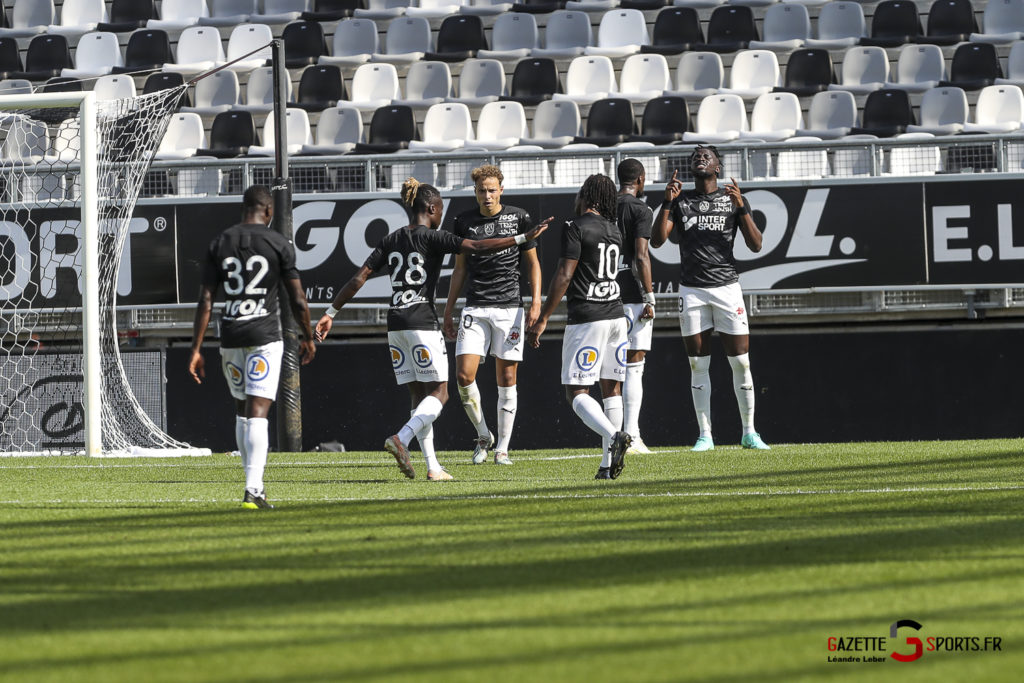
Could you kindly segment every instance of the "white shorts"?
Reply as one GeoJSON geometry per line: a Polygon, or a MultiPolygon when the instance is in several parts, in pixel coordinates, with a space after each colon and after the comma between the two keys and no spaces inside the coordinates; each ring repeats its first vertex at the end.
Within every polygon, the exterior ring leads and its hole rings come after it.
{"type": "Polygon", "coordinates": [[[653,332],[653,320],[640,318],[646,304],[624,304],[623,307],[627,322],[628,350],[650,351],[653,332]]]}
{"type": "Polygon", "coordinates": [[[601,379],[625,381],[626,351],[628,343],[625,317],[611,320],[606,320],[566,326],[563,337],[561,378],[563,385],[592,385],[601,379]]]}
{"type": "Polygon", "coordinates": [[[710,288],[697,288],[682,286],[680,290],[679,307],[679,317],[681,333],[684,337],[691,336],[712,328],[720,332],[733,335],[749,335],[748,321],[741,288],[737,282],[732,284],[710,288]]]}
{"type": "Polygon", "coordinates": [[[279,340],[255,347],[221,348],[222,370],[233,398],[243,402],[248,395],[276,400],[283,349],[283,341],[279,340]]]}
{"type": "Polygon", "coordinates": [[[415,381],[424,382],[445,382],[448,377],[448,365],[447,352],[442,333],[438,330],[404,330],[387,332],[392,363],[397,383],[401,385],[415,381]]]}
{"type": "Polygon", "coordinates": [[[489,355],[508,361],[519,362],[523,359],[525,310],[520,307],[507,308],[489,307],[467,307],[462,312],[456,344],[456,356],[475,355],[485,357],[489,355]]]}

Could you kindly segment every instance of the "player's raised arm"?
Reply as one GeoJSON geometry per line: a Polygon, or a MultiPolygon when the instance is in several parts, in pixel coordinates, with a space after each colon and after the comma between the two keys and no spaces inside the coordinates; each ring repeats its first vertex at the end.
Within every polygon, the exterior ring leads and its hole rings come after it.
{"type": "Polygon", "coordinates": [[[463,240],[460,249],[463,253],[485,253],[497,251],[519,245],[534,240],[546,231],[550,222],[555,217],[551,216],[538,224],[528,232],[512,236],[479,240],[463,240]]]}
{"type": "Polygon", "coordinates": [[[325,314],[321,317],[316,326],[315,337],[317,341],[323,341],[333,326],[333,319],[340,309],[355,296],[373,272],[371,268],[364,264],[349,280],[340,291],[325,314]]]}
{"type": "Polygon", "coordinates": [[[666,186],[664,196],[664,202],[660,208],[652,230],[651,245],[656,248],[662,246],[667,240],[674,226],[672,218],[672,212],[674,203],[682,191],[682,182],[678,177],[678,171],[674,169],[672,177],[666,186]]]}
{"type": "Polygon", "coordinates": [[[732,202],[733,206],[737,210],[738,226],[748,248],[753,252],[759,252],[762,247],[762,234],[753,221],[749,205],[741,193],[735,180],[730,178],[731,184],[726,185],[724,189],[732,202]]]}

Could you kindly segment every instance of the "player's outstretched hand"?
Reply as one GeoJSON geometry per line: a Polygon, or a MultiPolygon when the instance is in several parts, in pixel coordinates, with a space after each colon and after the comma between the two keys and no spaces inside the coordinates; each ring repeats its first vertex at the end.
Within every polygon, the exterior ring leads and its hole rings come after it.
{"type": "Polygon", "coordinates": [[[189,363],[189,372],[194,381],[198,384],[202,384],[202,378],[205,378],[205,363],[204,358],[201,353],[197,351],[193,351],[189,363]]]}
{"type": "Polygon", "coordinates": [[[314,333],[315,339],[322,342],[327,336],[333,325],[333,319],[329,316],[323,315],[317,323],[314,333]]]}
{"type": "Polygon", "coordinates": [[[741,192],[734,178],[730,178],[731,184],[725,186],[724,190],[732,201],[733,206],[737,208],[741,206],[743,202],[741,192]]]}
{"type": "Polygon", "coordinates": [[[547,321],[542,318],[539,319],[530,326],[527,331],[527,341],[532,348],[538,348],[540,344],[540,336],[542,335],[546,328],[547,321]]]}
{"type": "Polygon", "coordinates": [[[312,339],[304,339],[300,341],[299,353],[300,351],[300,361],[302,365],[307,365],[312,361],[316,353],[316,347],[312,339]]]}
{"type": "Polygon", "coordinates": [[[666,202],[672,202],[679,196],[682,191],[682,181],[678,177],[678,170],[673,170],[673,174],[670,180],[667,184],[665,190],[664,198],[666,202]]]}
{"type": "Polygon", "coordinates": [[[649,304],[645,304],[642,312],[640,317],[642,320],[653,321],[655,317],[655,307],[649,304]]]}
{"type": "Polygon", "coordinates": [[[553,215],[540,222],[532,229],[525,234],[528,241],[531,241],[537,238],[541,234],[546,231],[550,222],[554,219],[553,215]]]}
{"type": "Polygon", "coordinates": [[[447,340],[452,341],[456,341],[456,330],[453,318],[451,315],[445,315],[442,325],[443,332],[447,340]]]}

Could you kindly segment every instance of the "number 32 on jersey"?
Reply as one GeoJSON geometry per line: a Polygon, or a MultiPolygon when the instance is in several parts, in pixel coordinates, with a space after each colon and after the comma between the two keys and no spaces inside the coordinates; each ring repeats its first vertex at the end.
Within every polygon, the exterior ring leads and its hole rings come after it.
{"type": "Polygon", "coordinates": [[[261,255],[253,255],[246,260],[244,267],[240,259],[233,256],[225,258],[221,264],[224,275],[224,290],[228,297],[225,302],[224,315],[237,319],[253,318],[267,315],[265,295],[267,290],[259,285],[270,270],[267,259],[261,255]]]}

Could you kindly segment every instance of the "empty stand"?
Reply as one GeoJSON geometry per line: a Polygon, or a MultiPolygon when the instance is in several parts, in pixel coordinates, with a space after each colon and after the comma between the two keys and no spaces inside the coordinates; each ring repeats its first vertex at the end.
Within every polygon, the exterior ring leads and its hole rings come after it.
{"type": "Polygon", "coordinates": [[[862,7],[858,3],[838,1],[825,4],[820,10],[817,22],[817,30],[816,37],[805,40],[805,46],[823,49],[841,49],[851,47],[859,43],[861,38],[865,35],[866,25],[865,18],[862,7]]]}
{"type": "Polygon", "coordinates": [[[157,18],[156,4],[155,0],[111,0],[109,11],[109,22],[99,22],[97,31],[121,33],[133,31],[137,29],[146,27],[148,21],[157,18]]]}
{"type": "Polygon", "coordinates": [[[943,81],[941,85],[950,85],[960,87],[966,90],[978,90],[995,83],[996,79],[1003,76],[996,50],[994,45],[987,43],[966,43],[959,46],[954,53],[950,66],[950,77],[948,82],[943,81]]]}
{"type": "Polygon", "coordinates": [[[66,68],[61,70],[61,76],[69,78],[83,79],[99,76],[109,73],[113,67],[119,67],[125,65],[120,51],[117,34],[106,32],[94,32],[83,35],[79,41],[75,54],[75,68],[66,68]]]}
{"type": "Polygon", "coordinates": [[[851,131],[855,134],[868,134],[880,137],[890,137],[906,132],[908,126],[916,124],[909,97],[906,91],[893,89],[882,89],[870,93],[867,98],[862,113],[862,126],[851,131]]]}
{"type": "Polygon", "coordinates": [[[473,139],[473,132],[472,121],[468,107],[464,104],[458,103],[443,103],[430,107],[427,111],[423,125],[421,142],[414,140],[409,142],[409,148],[415,150],[427,150],[433,152],[448,152],[464,147],[468,141],[473,139]]]}
{"type": "Polygon", "coordinates": [[[452,96],[452,78],[451,71],[447,63],[432,61],[421,61],[411,64],[405,80],[405,98],[393,102],[397,105],[403,105],[415,108],[426,108],[443,102],[452,96]]]}
{"type": "Polygon", "coordinates": [[[164,70],[187,74],[192,74],[207,71],[225,62],[226,58],[219,31],[215,27],[201,26],[191,26],[184,29],[180,34],[177,45],[177,59],[175,63],[165,64],[164,70]]]}
{"type": "Polygon", "coordinates": [[[396,68],[393,64],[379,63],[370,63],[359,66],[355,71],[351,84],[351,105],[362,111],[371,111],[389,104],[400,97],[399,80],[396,68]]]}
{"type": "Polygon", "coordinates": [[[847,50],[844,55],[841,70],[840,84],[829,85],[830,89],[846,90],[855,94],[866,94],[884,87],[888,80],[889,70],[888,58],[883,48],[876,46],[856,46],[847,50]]]}
{"type": "Polygon", "coordinates": [[[905,43],[912,42],[923,34],[916,4],[911,0],[883,0],[875,8],[871,23],[871,37],[861,39],[860,44],[884,47],[897,47],[905,43]]]}
{"type": "Polygon", "coordinates": [[[208,0],[209,11],[207,16],[198,18],[198,24],[206,26],[225,27],[231,27],[249,22],[249,17],[258,11],[257,0],[208,0]]]}
{"type": "Polygon", "coordinates": [[[471,144],[490,150],[502,150],[518,145],[522,139],[528,137],[527,120],[522,104],[512,101],[500,101],[486,104],[482,109],[478,118],[475,141],[471,144]]]}
{"type": "Polygon", "coordinates": [[[621,67],[619,96],[639,104],[660,96],[665,91],[670,89],[670,75],[667,60],[662,54],[636,54],[627,58],[621,67]]]}
{"type": "Polygon", "coordinates": [[[592,55],[601,55],[613,58],[619,58],[639,52],[642,46],[650,44],[650,38],[647,30],[646,21],[642,12],[638,10],[622,9],[614,9],[604,13],[599,26],[597,45],[585,48],[585,54],[592,55]]]}
{"type": "Polygon", "coordinates": [[[170,31],[180,31],[197,24],[201,18],[209,17],[209,10],[205,0],[162,0],[160,18],[147,21],[146,28],[170,31]]]}
{"type": "Polygon", "coordinates": [[[735,56],[730,71],[730,87],[721,89],[720,93],[734,94],[746,99],[752,99],[769,92],[780,85],[780,67],[775,53],[768,50],[758,50],[748,49],[740,52],[735,56]]]}
{"type": "Polygon", "coordinates": [[[136,96],[136,87],[134,81],[129,75],[105,75],[96,79],[93,88],[97,100],[111,100],[132,98],[136,96]]]}
{"type": "Polygon", "coordinates": [[[353,150],[357,144],[362,141],[363,123],[359,110],[351,107],[344,106],[327,109],[322,112],[317,124],[315,145],[306,145],[301,148],[299,155],[334,155],[346,153],[353,150]]]}
{"type": "Polygon", "coordinates": [[[513,60],[522,59],[530,56],[532,50],[539,47],[539,32],[535,17],[530,14],[507,12],[496,17],[492,30],[492,42],[491,49],[482,49],[478,51],[477,57],[504,60],[513,60]]]}
{"type": "Polygon", "coordinates": [[[264,65],[272,58],[272,48],[270,44],[273,39],[272,31],[268,25],[243,23],[236,26],[231,32],[228,42],[226,58],[229,64],[227,68],[240,72],[247,72],[264,65]]]}
{"type": "Polygon", "coordinates": [[[966,93],[962,89],[953,87],[942,87],[928,90],[923,95],[920,107],[920,125],[911,125],[907,127],[907,132],[923,132],[938,136],[943,135],[954,135],[961,132],[967,122],[969,109],[966,93]]]}
{"type": "Polygon", "coordinates": [[[233,110],[216,115],[211,128],[209,140],[210,147],[197,149],[196,156],[211,156],[219,158],[233,158],[246,154],[250,147],[257,144],[256,127],[251,113],[244,111],[233,110]]]}
{"type": "Polygon", "coordinates": [[[675,89],[664,94],[671,96],[677,96],[699,101],[708,96],[714,94],[723,87],[725,75],[724,65],[719,54],[711,52],[686,52],[681,57],[676,70],[675,89]]]}
{"type": "Polygon", "coordinates": [[[194,107],[181,109],[204,116],[215,116],[238,105],[240,94],[240,85],[236,74],[228,70],[222,70],[207,75],[196,83],[194,87],[194,107]]]}
{"type": "Polygon", "coordinates": [[[992,85],[982,89],[979,94],[975,109],[975,122],[966,124],[964,128],[964,133],[1007,133],[1019,130],[1024,122],[1024,95],[1019,87],[1015,85],[992,85]]]}
{"type": "Polygon", "coordinates": [[[327,47],[325,35],[320,23],[313,21],[296,21],[285,26],[282,33],[282,38],[285,50],[285,66],[291,70],[318,63],[321,57],[327,54],[327,47]]]}
{"type": "Polygon", "coordinates": [[[696,9],[688,7],[668,7],[659,11],[654,24],[651,45],[641,45],[641,52],[668,55],[673,55],[692,50],[698,45],[703,44],[705,40],[696,9]]]}
{"type": "Polygon", "coordinates": [[[940,45],[952,45],[969,40],[971,35],[979,31],[971,0],[935,0],[929,10],[926,24],[927,28],[925,35],[917,38],[918,42],[940,45]]]}
{"type": "Polygon", "coordinates": [[[696,119],[696,131],[684,133],[683,140],[687,142],[700,142],[711,143],[726,142],[738,139],[741,133],[749,129],[745,105],[741,97],[730,94],[716,94],[704,98],[700,103],[696,119]]]}
{"type": "Polygon", "coordinates": [[[825,91],[814,95],[809,106],[806,121],[807,128],[798,130],[797,135],[816,137],[822,139],[836,139],[850,134],[852,129],[857,125],[857,109],[855,97],[849,91],[825,91]]]}
{"type": "Polygon", "coordinates": [[[627,138],[637,132],[636,128],[633,108],[629,100],[622,98],[607,98],[593,103],[588,114],[586,125],[586,135],[576,138],[574,142],[591,144],[603,147],[610,146],[625,142],[627,138]]]}
{"type": "Polygon", "coordinates": [[[552,13],[548,19],[544,34],[545,46],[532,51],[532,56],[560,59],[570,58],[582,55],[587,47],[591,45],[593,36],[589,17],[584,12],[561,10],[552,13]]]}
{"type": "Polygon", "coordinates": [[[433,52],[427,51],[423,59],[449,62],[462,61],[476,56],[478,51],[487,49],[488,45],[484,33],[482,21],[478,16],[457,15],[445,18],[439,29],[437,39],[437,49],[433,52]]]}
{"type": "Polygon", "coordinates": [[[347,99],[340,69],[334,65],[314,65],[306,68],[303,72],[298,86],[296,100],[293,107],[310,112],[319,112],[330,107],[334,107],[341,101],[347,99]]]}
{"type": "Polygon", "coordinates": [[[800,97],[808,97],[825,90],[835,82],[835,73],[830,53],[826,50],[820,49],[800,49],[793,52],[790,56],[786,67],[784,85],[776,88],[775,91],[792,93],[800,97]]]}
{"type": "Polygon", "coordinates": [[[557,148],[570,144],[580,132],[581,124],[581,118],[578,106],[573,101],[563,101],[550,100],[539,103],[533,118],[533,138],[520,140],[523,145],[539,146],[545,148],[557,148]]]}
{"type": "Polygon", "coordinates": [[[377,27],[373,21],[368,19],[347,19],[338,23],[333,34],[331,55],[320,56],[320,63],[334,64],[342,66],[356,66],[368,62],[378,50],[378,34],[377,27]]]}
{"type": "Polygon", "coordinates": [[[795,3],[781,3],[769,7],[765,12],[763,20],[762,40],[751,41],[749,47],[753,49],[765,49],[779,51],[789,51],[801,48],[811,36],[811,23],[808,11],[803,5],[795,3]]]}
{"type": "Polygon", "coordinates": [[[583,56],[575,58],[570,64],[566,76],[565,94],[555,94],[552,99],[568,99],[580,104],[589,104],[605,98],[617,91],[614,69],[611,60],[604,56],[583,56]]]}
{"type": "Polygon", "coordinates": [[[936,45],[926,44],[921,45],[907,44],[900,49],[897,65],[895,82],[886,86],[907,90],[911,92],[923,92],[935,87],[945,79],[945,64],[941,48],[936,45]]]}
{"type": "Polygon", "coordinates": [[[628,136],[627,142],[646,142],[658,145],[664,145],[683,140],[683,134],[689,129],[689,111],[686,99],[679,97],[658,97],[647,102],[642,117],[640,134],[628,136]]]}
{"type": "Polygon", "coordinates": [[[385,52],[372,55],[372,60],[398,64],[406,64],[422,59],[426,53],[432,50],[430,25],[427,19],[422,17],[402,17],[393,19],[389,24],[385,36],[385,52]]]}
{"type": "Polygon", "coordinates": [[[497,101],[505,92],[505,82],[504,69],[500,61],[487,59],[471,59],[464,62],[458,81],[458,97],[450,98],[452,102],[460,103],[472,106],[481,106],[489,102],[497,101]]]}
{"type": "Polygon", "coordinates": [[[752,11],[749,7],[728,5],[715,8],[710,18],[707,30],[707,43],[699,49],[723,53],[746,49],[751,41],[759,40],[759,36],[752,11]]]}
{"type": "Polygon", "coordinates": [[[793,93],[767,93],[757,98],[751,114],[749,131],[742,131],[740,137],[744,139],[757,139],[769,142],[780,141],[795,136],[798,129],[804,128],[803,118],[799,98],[793,93]]]}
{"type": "Polygon", "coordinates": [[[517,63],[511,82],[509,95],[501,98],[516,101],[526,106],[535,106],[544,101],[552,98],[555,93],[561,92],[561,86],[556,66],[553,60],[546,58],[531,58],[521,60],[517,63]]]}
{"type": "Polygon", "coordinates": [[[133,73],[160,70],[166,64],[175,62],[171,49],[169,37],[165,30],[147,29],[139,29],[132,33],[126,46],[123,66],[114,66],[110,73],[133,73]]]}

